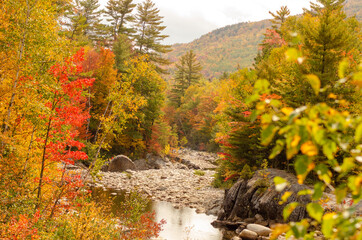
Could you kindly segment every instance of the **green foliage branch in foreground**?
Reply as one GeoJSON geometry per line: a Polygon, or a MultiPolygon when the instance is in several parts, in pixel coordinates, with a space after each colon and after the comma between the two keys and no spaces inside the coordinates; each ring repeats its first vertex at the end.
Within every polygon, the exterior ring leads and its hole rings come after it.
{"type": "MultiPolygon", "coordinates": [[[[300,191],[297,195],[309,195],[312,201],[306,207],[308,214],[312,218],[280,225],[274,230],[272,239],[276,239],[279,234],[286,233],[287,238],[293,236],[299,239],[314,239],[314,229],[320,229],[326,239],[362,239],[362,218],[356,206],[362,199],[362,118],[358,115],[353,115],[347,111],[334,108],[323,102],[319,102],[296,108],[285,107],[281,100],[271,99],[260,100],[260,95],[271,94],[269,81],[259,79],[254,85],[254,93],[248,100],[256,103],[256,109],[252,115],[255,120],[260,115],[262,124],[261,139],[263,145],[276,143],[269,157],[271,160],[285,150],[287,159],[295,159],[294,166],[298,179],[298,184],[303,184],[307,176],[312,173],[319,177],[313,189],[300,191]],[[330,188],[335,196],[337,206],[329,207],[320,200],[324,198],[325,188],[330,188]]],[[[347,69],[342,61],[339,70],[340,83],[354,85],[360,92],[362,68],[360,63],[357,72],[346,75],[347,69]]],[[[317,96],[320,92],[320,79],[315,75],[309,75],[305,77],[317,96]]],[[[276,176],[274,180],[277,191],[282,191],[290,184],[284,179],[276,176]]],[[[286,206],[283,213],[285,221],[300,203],[294,202],[286,206]]],[[[285,203],[292,193],[286,191],[282,197],[281,203],[285,203]]],[[[295,56],[286,56],[293,60],[297,60],[295,56]]],[[[288,52],[297,52],[294,48],[288,52]]]]}

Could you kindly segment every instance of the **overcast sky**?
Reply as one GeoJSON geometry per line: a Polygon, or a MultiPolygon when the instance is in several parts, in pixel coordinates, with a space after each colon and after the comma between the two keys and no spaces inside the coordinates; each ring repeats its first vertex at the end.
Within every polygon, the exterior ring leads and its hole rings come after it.
{"type": "MultiPolygon", "coordinates": [[[[171,37],[164,42],[168,44],[179,43],[186,43],[198,38],[202,35],[224,26],[241,22],[256,21],[271,18],[268,12],[270,11],[274,12],[280,9],[281,6],[288,6],[292,15],[302,13],[302,8],[309,8],[309,4],[310,0],[153,0],[157,8],[160,9],[160,15],[164,17],[164,25],[168,27],[163,32],[171,37]]],[[[104,6],[108,0],[100,0],[101,4],[104,6]]],[[[143,1],[141,0],[134,0],[135,4],[143,1]]]]}

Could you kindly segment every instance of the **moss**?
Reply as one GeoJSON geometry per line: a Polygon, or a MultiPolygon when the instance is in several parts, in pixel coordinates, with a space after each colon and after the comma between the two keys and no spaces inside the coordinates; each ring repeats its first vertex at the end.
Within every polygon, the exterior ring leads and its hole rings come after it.
{"type": "Polygon", "coordinates": [[[247,164],[245,164],[240,174],[240,179],[248,180],[249,179],[253,176],[253,172],[251,170],[250,166],[247,164]]]}
{"type": "Polygon", "coordinates": [[[200,176],[204,176],[205,174],[205,172],[201,170],[196,170],[195,169],[194,174],[200,176]]]}

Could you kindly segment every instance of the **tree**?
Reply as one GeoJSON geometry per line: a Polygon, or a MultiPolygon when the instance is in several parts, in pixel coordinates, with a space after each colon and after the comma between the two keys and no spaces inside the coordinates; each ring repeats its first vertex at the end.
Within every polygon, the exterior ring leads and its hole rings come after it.
{"type": "Polygon", "coordinates": [[[310,67],[310,73],[316,74],[320,78],[323,91],[318,98],[326,98],[331,92],[335,94],[342,93],[346,99],[351,99],[347,96],[353,92],[353,89],[346,85],[339,88],[330,88],[337,83],[338,77],[338,63],[345,57],[351,57],[356,62],[360,52],[360,43],[355,30],[357,25],[353,23],[354,19],[347,19],[343,9],[343,0],[318,0],[318,4],[311,4],[312,10],[306,12],[301,20],[300,24],[303,48],[306,52],[306,56],[310,67]]]}
{"type": "MultiPolygon", "coordinates": [[[[136,51],[141,54],[145,54],[149,55],[149,60],[154,63],[161,65],[165,65],[169,64],[169,61],[161,56],[162,53],[166,53],[172,50],[169,45],[164,45],[160,42],[169,36],[160,33],[167,27],[160,25],[163,23],[162,18],[159,14],[159,9],[156,8],[154,3],[150,0],[147,0],[137,6],[136,23],[135,27],[136,27],[137,32],[135,36],[135,43],[136,51]]],[[[157,66],[157,72],[165,72],[164,70],[157,66]]]]}
{"type": "Polygon", "coordinates": [[[138,108],[133,108],[125,109],[129,112],[136,109],[133,113],[133,118],[129,118],[123,132],[115,137],[117,138],[112,143],[113,150],[116,152],[126,152],[126,153],[138,156],[144,154],[146,149],[148,149],[152,134],[152,129],[156,121],[161,117],[162,113],[161,109],[164,103],[164,91],[166,86],[165,82],[156,71],[154,65],[148,61],[146,57],[142,56],[133,58],[125,62],[125,71],[121,75],[122,82],[129,82],[130,84],[129,91],[132,91],[132,99],[141,99],[142,105],[138,103],[138,108]]]}
{"type": "Polygon", "coordinates": [[[270,12],[268,13],[272,15],[274,19],[271,20],[272,24],[272,28],[278,32],[280,35],[281,33],[281,31],[279,30],[290,14],[290,10],[286,7],[288,6],[282,6],[280,10],[275,13],[270,12]]]}
{"type": "Polygon", "coordinates": [[[179,62],[176,66],[177,70],[175,74],[175,83],[172,90],[173,96],[172,94],[172,99],[175,103],[178,108],[181,103],[181,99],[184,95],[187,88],[194,84],[198,82],[202,76],[200,72],[202,68],[200,63],[197,60],[196,56],[192,50],[188,52],[180,58],[179,62]]]}
{"type": "Polygon", "coordinates": [[[129,60],[133,54],[132,45],[131,41],[126,35],[122,34],[120,34],[115,42],[114,41],[113,48],[113,52],[115,55],[115,65],[116,69],[120,72],[124,72],[125,70],[125,61],[129,60]]]}
{"type": "Polygon", "coordinates": [[[287,20],[290,13],[289,9],[285,6],[282,6],[280,10],[275,13],[269,12],[274,18],[270,20],[272,23],[272,29],[267,29],[262,42],[259,46],[259,50],[258,54],[254,60],[255,60],[254,66],[261,72],[265,66],[263,66],[263,61],[268,58],[272,50],[273,49],[281,46],[286,44],[284,37],[287,33],[282,31],[284,24],[287,20]]]}
{"type": "Polygon", "coordinates": [[[68,20],[63,24],[67,27],[66,33],[67,37],[73,40],[80,41],[80,45],[86,45],[90,39],[94,44],[94,42],[102,40],[106,37],[106,33],[105,26],[101,22],[100,18],[102,13],[99,9],[100,5],[97,0],[75,0],[75,2],[71,3],[68,9],[65,14],[65,16],[68,20]]]}
{"type": "Polygon", "coordinates": [[[110,15],[111,19],[107,19],[107,21],[111,22],[112,28],[112,32],[114,40],[115,42],[119,35],[124,34],[128,35],[135,32],[132,28],[127,27],[127,24],[133,23],[135,21],[135,17],[131,14],[133,10],[136,6],[137,5],[133,3],[132,4],[133,0],[109,0],[106,6],[106,10],[105,12],[109,17],[110,15]]]}

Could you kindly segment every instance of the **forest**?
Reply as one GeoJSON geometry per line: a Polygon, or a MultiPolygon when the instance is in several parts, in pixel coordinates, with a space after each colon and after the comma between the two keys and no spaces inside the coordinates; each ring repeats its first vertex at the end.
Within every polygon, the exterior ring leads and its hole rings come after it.
{"type": "MultiPolygon", "coordinates": [[[[83,175],[68,170],[69,166],[80,164],[87,167],[87,173],[94,178],[98,177],[102,166],[116,155],[123,154],[133,159],[141,158],[150,153],[160,156],[173,156],[178,149],[187,148],[217,153],[219,157],[217,170],[212,186],[216,188],[230,188],[239,178],[246,178],[258,169],[277,168],[296,174],[299,184],[306,183],[312,185],[313,190],[297,193],[301,195],[311,195],[312,201],[306,208],[311,218],[295,223],[284,223],[273,230],[272,239],[276,239],[282,233],[302,239],[313,239],[314,230],[319,228],[327,239],[362,239],[362,218],[356,206],[362,199],[362,134],[361,99],[362,95],[361,30],[358,17],[345,15],[344,0],[318,0],[300,15],[292,16],[286,5],[271,15],[271,21],[252,24],[268,26],[261,36],[256,29],[253,36],[260,36],[257,54],[253,56],[252,66],[244,68],[226,57],[221,61],[235,70],[205,75],[203,61],[191,47],[174,58],[167,58],[173,47],[162,43],[168,36],[162,33],[165,28],[159,8],[150,0],[135,4],[133,0],[109,0],[103,10],[97,0],[1,0],[0,6],[0,239],[149,239],[159,234],[163,223],[154,221],[154,214],[141,212],[137,200],[125,202],[124,212],[120,218],[107,213],[106,207],[93,201],[83,175]],[[326,211],[318,200],[327,188],[335,194],[337,203],[343,206],[343,211],[326,211]],[[129,230],[124,232],[119,226],[119,222],[129,230]],[[174,66],[173,72],[168,71],[170,65],[174,66]],[[343,205],[347,197],[352,200],[343,205]]],[[[228,27],[229,37],[236,41],[229,43],[248,47],[255,37],[239,41],[233,27],[228,27]]],[[[295,201],[285,207],[283,214],[286,220],[298,205],[295,201]]],[[[280,177],[274,179],[276,188],[281,191],[290,183],[280,177]]],[[[229,52],[233,59],[250,59],[251,53],[242,56],[237,52],[229,52]]],[[[286,191],[280,200],[286,202],[292,193],[286,191]]],[[[213,61],[209,70],[218,69],[217,62],[213,61]]],[[[215,47],[214,52],[221,56],[226,55],[215,47]]],[[[221,44],[219,35],[212,42],[221,44]]],[[[239,24],[246,29],[249,25],[239,24]]]]}

